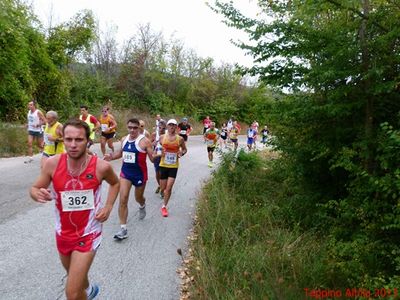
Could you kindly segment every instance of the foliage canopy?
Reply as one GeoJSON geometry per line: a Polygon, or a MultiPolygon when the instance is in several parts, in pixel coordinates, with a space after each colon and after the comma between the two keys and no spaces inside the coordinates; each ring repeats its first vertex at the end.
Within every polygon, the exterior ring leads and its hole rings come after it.
{"type": "Polygon", "coordinates": [[[258,1],[260,11],[258,19],[247,18],[230,3],[216,0],[211,8],[224,16],[227,24],[243,30],[249,34],[250,42],[239,45],[254,57],[255,66],[241,69],[242,73],[257,75],[267,86],[286,89],[290,94],[275,103],[268,114],[268,121],[274,129],[277,149],[282,151],[289,175],[293,180],[295,195],[288,195],[286,200],[296,211],[289,222],[299,224],[305,229],[319,229],[322,235],[328,237],[331,248],[330,255],[327,260],[341,286],[358,286],[365,285],[371,288],[386,285],[397,287],[399,279],[396,275],[400,267],[398,256],[400,238],[398,222],[400,197],[399,182],[399,134],[400,98],[399,89],[400,51],[400,7],[396,1],[384,0],[320,0],[316,1],[298,0],[277,1],[258,1]]]}
{"type": "Polygon", "coordinates": [[[6,0],[1,2],[0,25],[0,79],[0,100],[2,104],[0,110],[0,120],[24,120],[27,102],[33,98],[37,99],[42,109],[59,111],[63,119],[78,113],[77,107],[81,104],[89,105],[93,112],[106,103],[118,108],[134,108],[152,113],[171,113],[191,116],[199,120],[208,114],[219,123],[233,116],[247,122],[262,114],[253,110],[253,105],[262,106],[269,99],[269,93],[265,87],[247,83],[234,66],[224,64],[217,66],[213,59],[200,57],[192,50],[186,49],[181,41],[174,39],[166,40],[161,32],[154,32],[148,24],[140,24],[131,38],[122,45],[118,45],[115,37],[116,29],[111,27],[101,32],[91,11],[86,10],[79,12],[68,21],[45,29],[32,13],[30,8],[18,0],[6,0]]]}

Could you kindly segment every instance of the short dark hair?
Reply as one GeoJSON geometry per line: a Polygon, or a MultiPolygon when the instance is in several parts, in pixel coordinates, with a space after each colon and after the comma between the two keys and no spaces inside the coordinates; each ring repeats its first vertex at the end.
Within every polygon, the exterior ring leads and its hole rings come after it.
{"type": "Polygon", "coordinates": [[[86,110],[88,110],[88,106],[84,105],[82,105],[80,106],[81,110],[83,108],[86,110]]]}
{"type": "Polygon", "coordinates": [[[132,118],[128,120],[127,123],[127,124],[130,123],[136,124],[140,126],[140,121],[136,118],[132,118]]]}
{"type": "Polygon", "coordinates": [[[71,118],[64,123],[63,128],[63,135],[65,134],[65,130],[67,126],[72,126],[78,128],[84,128],[85,130],[85,134],[88,141],[91,134],[89,125],[85,122],[79,119],[75,118],[71,118]]]}

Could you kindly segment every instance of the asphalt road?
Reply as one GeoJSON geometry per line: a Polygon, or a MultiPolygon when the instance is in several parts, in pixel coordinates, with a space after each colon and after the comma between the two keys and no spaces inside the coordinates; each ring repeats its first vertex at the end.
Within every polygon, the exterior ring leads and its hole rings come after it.
{"type": "MultiPolygon", "coordinates": [[[[207,157],[206,148],[200,136],[189,137],[188,154],[182,158],[169,206],[170,217],[162,218],[160,211],[162,201],[158,194],[154,193],[156,186],[153,165],[148,163],[149,180],[145,192],[147,203],[147,216],[143,221],[138,221],[138,206],[133,197],[133,189],[130,197],[128,226],[129,238],[121,242],[113,241],[113,235],[120,229],[117,214],[118,199],[108,221],[104,224],[103,239],[89,274],[90,280],[100,285],[100,293],[97,299],[117,300],[122,299],[179,299],[180,280],[175,271],[181,264],[181,257],[177,255],[177,248],[187,249],[187,236],[192,225],[192,218],[199,192],[213,170],[207,167],[207,157]]],[[[39,155],[35,155],[33,163],[24,164],[24,157],[0,159],[0,300],[64,299],[65,272],[59,260],[54,237],[54,203],[40,204],[33,202],[28,195],[29,188],[39,174],[39,155]]],[[[111,162],[118,175],[121,165],[121,160],[111,162]]],[[[107,191],[106,183],[103,187],[103,200],[107,191]]],[[[98,145],[94,145],[95,152],[100,153],[98,145]]]]}

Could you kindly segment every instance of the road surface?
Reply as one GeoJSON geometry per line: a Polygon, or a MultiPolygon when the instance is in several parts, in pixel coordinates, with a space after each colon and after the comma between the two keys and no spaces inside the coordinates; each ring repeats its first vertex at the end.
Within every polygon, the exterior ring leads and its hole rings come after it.
{"type": "MultiPolygon", "coordinates": [[[[210,176],[212,169],[208,168],[206,148],[200,136],[189,137],[188,154],[182,158],[169,206],[170,217],[162,218],[160,211],[162,201],[158,194],[154,193],[156,186],[153,164],[148,163],[149,180],[145,192],[147,203],[147,216],[143,221],[138,221],[138,206],[133,197],[133,189],[130,197],[128,227],[129,238],[121,242],[114,241],[113,236],[119,229],[117,211],[118,199],[108,221],[104,224],[103,239],[89,274],[89,279],[100,284],[100,293],[97,299],[117,300],[146,299],[179,299],[180,280],[175,271],[181,264],[181,257],[177,255],[177,248],[186,249],[188,232],[192,226],[192,219],[198,194],[204,183],[210,176]]],[[[0,298],[5,300],[64,299],[65,272],[60,263],[54,237],[54,203],[40,204],[33,202],[28,195],[28,190],[39,173],[39,155],[35,155],[33,163],[24,164],[24,157],[0,159],[0,298]]],[[[121,160],[111,162],[114,168],[119,175],[121,160]]],[[[107,190],[107,185],[103,185],[103,200],[107,190]]],[[[94,151],[100,153],[99,147],[95,144],[94,151]]]]}

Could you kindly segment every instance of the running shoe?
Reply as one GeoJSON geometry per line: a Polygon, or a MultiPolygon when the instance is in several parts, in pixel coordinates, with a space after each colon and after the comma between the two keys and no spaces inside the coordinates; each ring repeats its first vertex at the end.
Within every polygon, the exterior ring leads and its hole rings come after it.
{"type": "Polygon", "coordinates": [[[213,163],[212,162],[208,162],[208,167],[212,168],[213,167],[213,163]]]}
{"type": "Polygon", "coordinates": [[[162,207],[161,210],[163,218],[164,217],[168,217],[168,211],[166,207],[162,207]]]}
{"type": "Polygon", "coordinates": [[[120,241],[127,238],[128,237],[127,230],[128,229],[124,229],[122,227],[118,233],[114,235],[114,239],[120,240],[120,241]]]}
{"type": "Polygon", "coordinates": [[[160,186],[158,186],[155,192],[156,194],[160,192],[160,186]]]}
{"type": "Polygon", "coordinates": [[[162,190],[160,193],[160,198],[163,199],[164,199],[164,193],[162,190]]]}
{"type": "Polygon", "coordinates": [[[93,284],[92,287],[91,292],[88,296],[87,294],[87,299],[90,300],[94,299],[99,293],[99,286],[97,284],[93,284]]]}
{"type": "Polygon", "coordinates": [[[143,220],[145,218],[146,214],[146,208],[145,206],[143,207],[139,207],[139,220],[143,220]]]}

